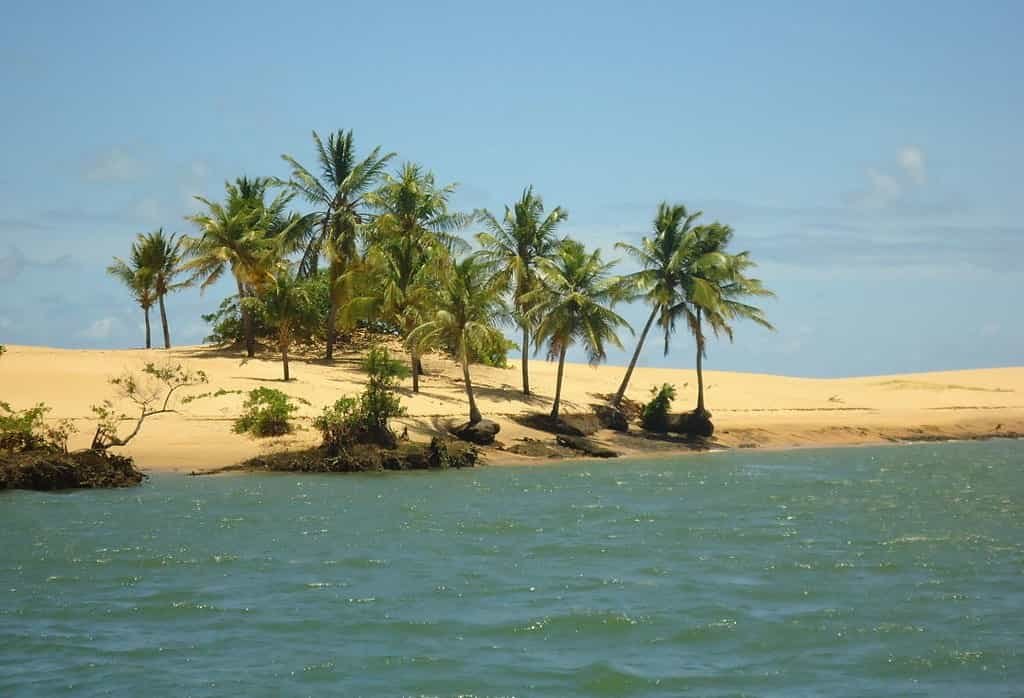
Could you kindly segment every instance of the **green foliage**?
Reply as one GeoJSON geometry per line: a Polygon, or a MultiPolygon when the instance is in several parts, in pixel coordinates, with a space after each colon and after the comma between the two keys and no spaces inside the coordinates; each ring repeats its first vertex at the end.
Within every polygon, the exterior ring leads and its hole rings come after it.
{"type": "MultiPolygon", "coordinates": [[[[469,359],[471,363],[476,363],[497,368],[508,368],[508,352],[519,348],[519,344],[499,334],[482,337],[479,342],[471,348],[469,359]]],[[[447,351],[454,355],[455,351],[454,347],[446,346],[447,351]]]]}
{"type": "Polygon", "coordinates": [[[113,401],[108,399],[90,408],[97,420],[97,426],[90,448],[97,450],[105,450],[114,446],[124,446],[137,436],[146,418],[159,414],[175,412],[170,405],[175,392],[180,389],[207,383],[208,378],[204,371],[194,371],[184,366],[168,362],[159,365],[149,361],[139,373],[127,372],[108,381],[117,391],[120,398],[130,401],[138,409],[133,430],[122,438],[118,432],[119,422],[133,417],[117,411],[113,401]]]}
{"type": "MultiPolygon", "coordinates": [[[[229,345],[241,343],[245,338],[243,321],[238,296],[234,295],[224,299],[220,304],[217,310],[212,313],[202,315],[202,320],[211,326],[210,333],[203,341],[220,345],[229,345]]],[[[256,338],[265,338],[270,336],[270,330],[264,314],[260,308],[253,313],[254,334],[256,338]]]]}
{"type": "Polygon", "coordinates": [[[69,436],[78,430],[70,419],[60,420],[55,423],[47,423],[45,416],[51,409],[42,402],[27,410],[14,410],[7,402],[0,402],[0,450],[14,453],[43,448],[67,453],[69,436]]]}
{"type": "Polygon", "coordinates": [[[250,391],[243,405],[243,414],[234,422],[233,430],[237,433],[247,433],[259,437],[277,436],[292,432],[293,428],[290,422],[292,416],[299,408],[288,395],[277,389],[262,387],[250,391]]]}
{"type": "Polygon", "coordinates": [[[651,388],[652,400],[641,407],[641,425],[645,430],[662,433],[668,432],[668,416],[671,405],[676,396],[676,389],[673,385],[666,383],[659,388],[655,387],[651,388]]]}
{"type": "Polygon", "coordinates": [[[407,375],[408,369],[402,362],[392,357],[385,347],[374,347],[363,360],[363,368],[369,375],[366,390],[357,398],[343,397],[327,408],[314,421],[314,426],[321,431],[324,447],[334,456],[347,444],[368,442],[388,446],[394,445],[394,436],[389,427],[389,419],[405,415],[405,410],[395,392],[398,379],[407,375]]]}

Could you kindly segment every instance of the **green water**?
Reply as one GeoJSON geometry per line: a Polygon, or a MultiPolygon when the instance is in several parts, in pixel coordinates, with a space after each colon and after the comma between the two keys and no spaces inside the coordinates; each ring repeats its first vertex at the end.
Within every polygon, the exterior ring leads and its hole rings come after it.
{"type": "Polygon", "coordinates": [[[1024,442],[994,442],[779,453],[727,453],[669,459],[363,476],[156,476],[140,489],[58,494],[0,492],[0,695],[369,695],[482,696],[862,695],[997,696],[1024,692],[1024,442]]]}

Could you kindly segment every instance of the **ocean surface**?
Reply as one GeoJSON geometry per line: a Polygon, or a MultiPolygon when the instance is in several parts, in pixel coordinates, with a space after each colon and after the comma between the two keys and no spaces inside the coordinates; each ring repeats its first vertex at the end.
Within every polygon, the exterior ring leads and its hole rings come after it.
{"type": "Polygon", "coordinates": [[[337,476],[239,475],[199,478],[157,474],[139,489],[55,494],[0,492],[0,696],[256,696],[299,695],[390,696],[1020,696],[1024,687],[1024,442],[999,442],[784,452],[732,452],[643,461],[593,462],[452,472],[337,476]]]}

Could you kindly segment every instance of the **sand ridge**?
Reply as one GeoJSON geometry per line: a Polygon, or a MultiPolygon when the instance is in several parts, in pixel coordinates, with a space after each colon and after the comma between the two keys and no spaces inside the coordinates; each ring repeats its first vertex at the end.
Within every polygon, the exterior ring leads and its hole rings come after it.
{"type": "MultiPolygon", "coordinates": [[[[218,390],[247,391],[260,386],[273,387],[309,402],[297,412],[302,429],[281,439],[256,439],[232,433],[232,420],[240,413],[243,396],[235,393],[179,405],[179,412],[148,419],[140,435],[123,452],[134,457],[142,469],[184,471],[223,466],[272,450],[316,444],[319,436],[308,423],[322,408],[342,396],[360,393],[364,379],[357,352],[342,352],[331,365],[314,359],[293,361],[293,382],[282,383],[280,362],[269,352],[247,361],[239,352],[199,346],[162,350],[86,350],[10,345],[0,364],[0,399],[19,409],[43,402],[52,407],[51,418],[72,418],[81,428],[71,446],[86,447],[92,431],[90,406],[115,395],[107,379],[150,362],[180,363],[208,373],[210,385],[182,391],[185,395],[218,390]]],[[[705,371],[706,400],[716,425],[716,441],[734,448],[780,448],[886,443],[891,441],[974,438],[1024,432],[1024,366],[853,378],[817,379],[734,372],[705,371]]],[[[512,420],[516,415],[550,410],[557,365],[540,360],[531,361],[531,384],[537,394],[527,397],[519,393],[519,363],[513,359],[507,369],[473,366],[472,376],[482,414],[502,424],[499,440],[509,447],[524,438],[550,440],[551,436],[525,427],[512,420]]],[[[400,393],[409,415],[401,421],[414,439],[427,439],[452,420],[465,420],[468,411],[461,374],[456,363],[441,355],[426,356],[420,394],[412,394],[410,380],[403,381],[400,393]]],[[[562,411],[585,411],[616,390],[624,370],[621,366],[566,364],[562,411]]],[[[639,365],[627,395],[637,401],[647,400],[650,388],[668,382],[677,386],[676,410],[692,409],[696,399],[696,378],[693,369],[650,368],[639,365]]],[[[603,430],[596,437],[628,455],[673,453],[686,448],[672,441],[655,441],[603,430]]],[[[488,463],[547,463],[490,449],[488,463]]]]}

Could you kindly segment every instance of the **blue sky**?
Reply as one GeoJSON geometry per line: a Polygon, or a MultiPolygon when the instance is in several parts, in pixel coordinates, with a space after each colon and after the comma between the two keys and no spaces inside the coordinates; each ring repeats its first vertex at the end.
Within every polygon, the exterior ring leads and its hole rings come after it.
{"type": "MultiPolygon", "coordinates": [[[[102,272],[114,254],[124,254],[133,234],[159,227],[189,233],[194,194],[219,196],[225,180],[240,175],[287,175],[280,153],[312,161],[310,132],[352,127],[362,150],[379,144],[434,170],[439,180],[461,182],[457,205],[498,211],[531,183],[549,204],[571,211],[565,231],[614,255],[613,242],[644,236],[658,201],[680,201],[736,228],[737,248],[749,249],[778,299],[765,303],[777,333],[740,325],[734,344],[714,343],[708,368],[824,376],[1024,364],[1024,230],[1018,207],[1024,199],[1024,45],[1019,39],[1024,13],[1021,3],[799,3],[363,3],[72,3],[5,3],[0,41],[0,342],[103,348],[139,345],[141,317],[126,293],[102,272]]],[[[185,291],[168,299],[173,339],[179,343],[198,343],[207,331],[199,316],[231,291],[225,287],[185,291]]],[[[681,332],[667,358],[653,341],[642,358],[647,365],[692,366],[693,340],[681,332]]],[[[643,308],[627,308],[625,314],[641,325],[643,308]]],[[[628,353],[615,351],[609,360],[622,364],[628,353]]]]}

